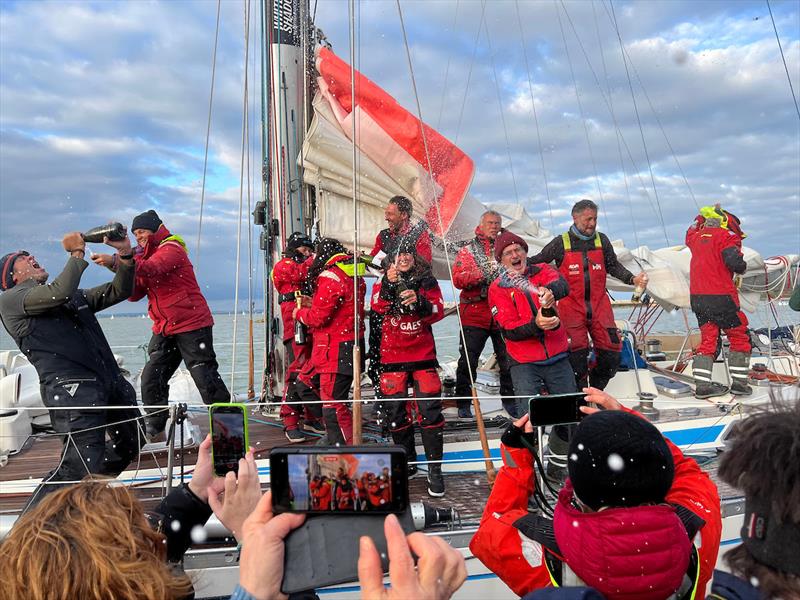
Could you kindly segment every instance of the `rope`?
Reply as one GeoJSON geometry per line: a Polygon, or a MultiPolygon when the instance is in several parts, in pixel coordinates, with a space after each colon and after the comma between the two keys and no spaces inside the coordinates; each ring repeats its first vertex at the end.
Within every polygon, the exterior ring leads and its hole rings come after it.
{"type": "Polygon", "coordinates": [[[790,90],[798,117],[800,120],[800,107],[798,107],[798,102],[793,87],[790,74],[789,73],[784,53],[776,25],[769,0],[766,0],[777,43],[778,45],[790,90]]]}
{"type": "Polygon", "coordinates": [[[533,117],[536,131],[538,148],[541,164],[551,228],[554,232],[556,228],[553,213],[546,168],[545,169],[544,152],[536,108],[528,57],[527,52],[519,7],[519,1],[515,0],[515,4],[525,67],[533,117]]]}
{"type": "MultiPolygon", "coordinates": [[[[437,128],[441,126],[441,121],[445,103],[449,73],[451,55],[448,51],[448,56],[446,66],[440,104],[439,114],[437,118],[437,128]]],[[[456,6],[455,8],[452,29],[455,32],[458,20],[458,16],[460,0],[456,0],[456,6]]]]}
{"type": "Polygon", "coordinates": [[[198,270],[200,262],[200,246],[205,195],[205,189],[207,170],[209,145],[211,126],[213,101],[215,82],[216,62],[220,24],[220,18],[221,0],[218,0],[217,7],[215,37],[212,59],[212,68],[206,136],[205,145],[203,172],[201,188],[201,195],[197,238],[196,253],[194,261],[194,269],[198,270]]]}

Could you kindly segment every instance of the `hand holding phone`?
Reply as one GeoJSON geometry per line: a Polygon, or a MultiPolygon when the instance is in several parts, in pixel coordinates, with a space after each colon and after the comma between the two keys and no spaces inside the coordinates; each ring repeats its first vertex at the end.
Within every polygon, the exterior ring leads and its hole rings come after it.
{"type": "Polygon", "coordinates": [[[238,473],[239,460],[244,458],[249,446],[249,442],[247,422],[247,410],[244,404],[230,403],[217,403],[210,406],[209,412],[212,443],[212,457],[214,468],[214,473],[219,476],[224,476],[231,471],[238,473]]]}

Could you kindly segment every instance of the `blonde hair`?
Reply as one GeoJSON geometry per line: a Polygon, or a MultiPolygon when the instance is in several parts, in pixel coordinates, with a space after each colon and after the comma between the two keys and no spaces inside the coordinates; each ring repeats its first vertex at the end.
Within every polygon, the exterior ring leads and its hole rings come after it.
{"type": "Polygon", "coordinates": [[[124,487],[110,487],[105,480],[88,480],[47,495],[37,506],[21,516],[0,547],[0,580],[9,597],[18,600],[107,600],[171,600],[187,597],[192,591],[192,583],[186,575],[174,572],[166,562],[166,538],[151,528],[140,502],[124,487]]]}

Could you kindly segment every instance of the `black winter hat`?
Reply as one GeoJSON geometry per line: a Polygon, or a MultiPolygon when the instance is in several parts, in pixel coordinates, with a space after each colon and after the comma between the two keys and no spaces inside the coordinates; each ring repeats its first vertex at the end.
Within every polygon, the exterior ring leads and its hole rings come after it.
{"type": "Polygon", "coordinates": [[[596,413],[585,418],[578,427],[570,443],[568,469],[571,482],[579,500],[594,510],[604,507],[628,507],[651,503],[663,503],[674,477],[674,463],[669,447],[658,429],[643,418],[624,411],[608,410],[596,413]]]}
{"type": "Polygon", "coordinates": [[[14,266],[15,261],[20,257],[29,255],[28,251],[19,251],[5,254],[0,260],[0,287],[3,291],[13,288],[16,284],[13,278],[14,266]]]}
{"type": "Polygon", "coordinates": [[[287,240],[286,248],[286,252],[289,253],[296,251],[300,247],[304,246],[314,250],[314,244],[311,238],[301,232],[293,232],[287,240]]]}
{"type": "Polygon", "coordinates": [[[145,229],[154,232],[156,232],[163,223],[155,211],[151,209],[136,216],[133,220],[131,228],[131,232],[139,229],[145,229]]]}

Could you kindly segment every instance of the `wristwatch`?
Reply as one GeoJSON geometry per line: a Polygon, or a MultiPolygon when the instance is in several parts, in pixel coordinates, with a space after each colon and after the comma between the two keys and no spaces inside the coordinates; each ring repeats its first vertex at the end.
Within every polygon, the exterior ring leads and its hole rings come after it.
{"type": "Polygon", "coordinates": [[[126,255],[120,254],[119,253],[119,258],[125,260],[129,260],[133,258],[134,256],[133,252],[130,252],[132,253],[126,255]]]}

